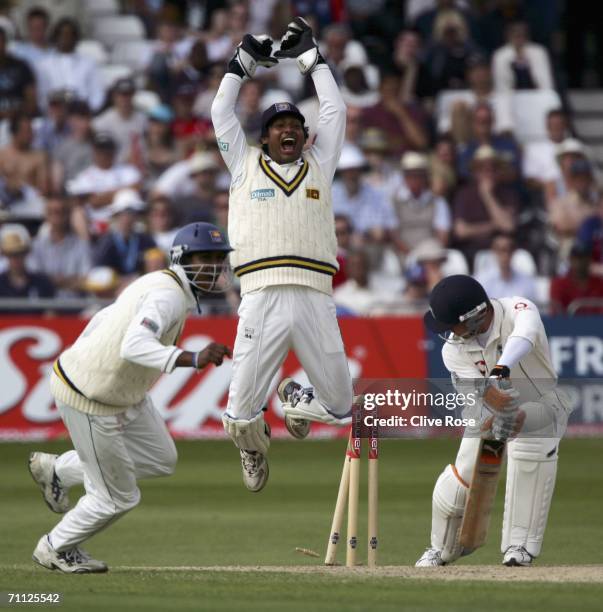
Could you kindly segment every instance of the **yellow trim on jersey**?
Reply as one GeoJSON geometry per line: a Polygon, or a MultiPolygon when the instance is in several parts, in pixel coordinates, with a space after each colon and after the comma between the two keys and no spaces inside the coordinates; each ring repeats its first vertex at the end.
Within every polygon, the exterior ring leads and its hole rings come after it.
{"type": "Polygon", "coordinates": [[[166,274],[174,279],[183,291],[184,291],[184,287],[182,281],[174,271],[169,269],[166,269],[161,271],[165,274],[166,274]]]}
{"type": "Polygon", "coordinates": [[[259,160],[260,167],[267,176],[289,197],[299,186],[308,173],[309,167],[308,162],[304,159],[303,163],[295,177],[290,182],[286,182],[280,175],[273,170],[264,158],[261,154],[259,160]]]}
{"type": "Polygon", "coordinates": [[[293,267],[305,269],[333,276],[337,271],[336,267],[328,263],[301,257],[293,256],[284,256],[280,257],[272,257],[253,261],[234,268],[234,272],[237,277],[256,271],[278,267],[293,267]]]}
{"type": "Polygon", "coordinates": [[[60,364],[59,359],[57,359],[53,365],[53,370],[54,372],[60,380],[78,394],[85,397],[83,393],[75,386],[67,376],[64,371],[60,364]]]}

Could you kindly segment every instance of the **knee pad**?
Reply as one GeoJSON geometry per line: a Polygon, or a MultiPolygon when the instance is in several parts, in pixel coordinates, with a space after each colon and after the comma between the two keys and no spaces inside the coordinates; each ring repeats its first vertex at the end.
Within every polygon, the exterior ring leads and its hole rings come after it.
{"type": "Polygon", "coordinates": [[[517,438],[508,444],[508,461],[501,548],[503,554],[510,545],[523,546],[534,558],[540,553],[555,484],[557,467],[559,438],[517,438]]]}
{"type": "Polygon", "coordinates": [[[448,465],[437,480],[433,493],[432,506],[432,524],[431,543],[433,547],[441,551],[441,557],[444,562],[452,562],[462,554],[458,543],[458,539],[464,511],[468,489],[467,483],[463,482],[454,466],[448,465]]]}

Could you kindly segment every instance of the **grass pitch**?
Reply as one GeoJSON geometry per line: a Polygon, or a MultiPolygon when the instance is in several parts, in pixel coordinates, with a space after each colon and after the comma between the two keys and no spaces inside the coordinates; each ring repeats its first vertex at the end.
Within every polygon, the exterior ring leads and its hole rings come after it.
{"type": "MultiPolygon", "coordinates": [[[[563,440],[557,484],[543,551],[536,568],[498,568],[503,485],[500,489],[488,545],[444,571],[416,572],[411,566],[429,541],[432,487],[443,466],[454,459],[458,440],[383,441],[380,465],[380,567],[376,571],[321,567],[340,475],[345,441],[273,442],[270,454],[271,476],[267,488],[259,494],[248,493],[242,485],[238,455],[231,442],[202,441],[178,443],[179,463],[174,477],[141,482],[142,501],[139,507],[85,545],[88,550],[111,566],[106,575],[68,576],[42,569],[31,561],[31,553],[40,535],[48,531],[59,517],[48,510],[26,469],[29,451],[63,452],[69,443],[0,444],[2,519],[0,557],[0,592],[63,592],[62,610],[213,610],[217,611],[412,610],[570,610],[600,610],[603,593],[603,531],[603,474],[599,468],[603,450],[603,439],[563,440]],[[298,554],[296,546],[316,550],[322,557],[317,559],[298,554]]],[[[366,470],[362,468],[359,560],[366,560],[366,470]]],[[[340,561],[346,554],[341,544],[340,561]]]]}

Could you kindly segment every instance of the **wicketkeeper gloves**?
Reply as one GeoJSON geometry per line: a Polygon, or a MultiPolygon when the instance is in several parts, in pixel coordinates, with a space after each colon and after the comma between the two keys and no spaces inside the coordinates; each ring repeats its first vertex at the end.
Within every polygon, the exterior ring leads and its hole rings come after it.
{"type": "Polygon", "coordinates": [[[234,73],[242,78],[247,77],[253,77],[258,65],[270,68],[278,63],[278,60],[271,56],[273,41],[269,36],[263,35],[253,36],[247,33],[241,42],[237,47],[234,55],[230,61],[227,68],[227,72],[234,73]]]}
{"type": "Polygon", "coordinates": [[[302,74],[306,74],[312,71],[318,63],[326,62],[319,52],[317,43],[313,36],[312,30],[308,23],[301,17],[296,17],[293,21],[288,24],[287,30],[281,41],[281,49],[275,53],[275,57],[280,58],[291,58],[296,59],[297,65],[302,74]]]}

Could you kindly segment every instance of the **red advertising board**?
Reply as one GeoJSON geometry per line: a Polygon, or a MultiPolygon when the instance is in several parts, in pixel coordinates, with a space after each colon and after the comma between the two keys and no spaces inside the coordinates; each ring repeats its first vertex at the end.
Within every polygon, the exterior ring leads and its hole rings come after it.
{"type": "MultiPolygon", "coordinates": [[[[3,317],[0,321],[0,440],[51,439],[66,433],[54,405],[48,382],[53,361],[82,331],[87,321],[76,317],[51,318],[3,317]]],[[[423,326],[420,318],[372,318],[364,319],[346,318],[339,321],[353,378],[425,378],[427,374],[423,326]]],[[[211,367],[199,373],[183,368],[161,377],[150,392],[155,404],[176,437],[219,437],[223,435],[221,415],[226,406],[231,370],[231,361],[226,361],[220,368],[211,367]]],[[[228,318],[190,319],[186,326],[179,346],[189,350],[198,350],[212,340],[233,346],[237,320],[228,318]]],[[[275,393],[276,384],[286,374],[305,384],[307,380],[295,356],[291,352],[276,376],[269,395],[267,419],[276,438],[285,432],[280,403],[275,393]]],[[[342,433],[338,428],[314,425],[314,435],[333,436],[342,433]]]]}

